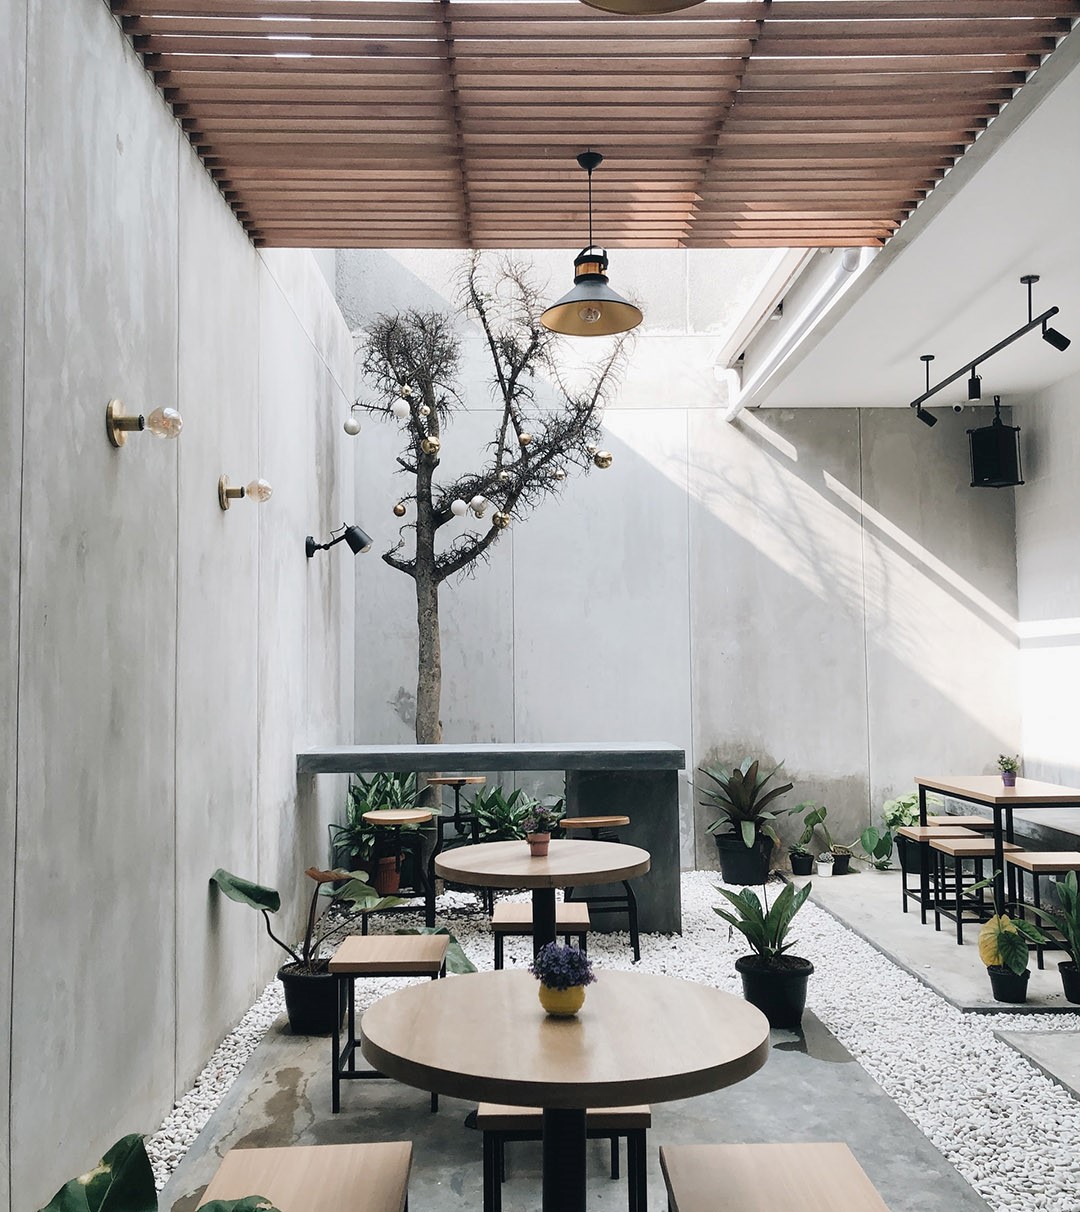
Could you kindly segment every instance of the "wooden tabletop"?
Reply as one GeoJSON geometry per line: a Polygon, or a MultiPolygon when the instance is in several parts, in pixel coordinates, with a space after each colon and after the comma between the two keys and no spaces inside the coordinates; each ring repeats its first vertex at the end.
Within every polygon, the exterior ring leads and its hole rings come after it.
{"type": "Polygon", "coordinates": [[[414,1087],[465,1099],[550,1108],[614,1107],[686,1098],[734,1084],[762,1068],[769,1054],[769,1026],[762,1013],[739,997],[699,984],[647,973],[602,970],[587,991],[583,1008],[575,1018],[549,1018],[539,1004],[536,979],[522,969],[464,975],[402,989],[380,999],[364,1014],[361,1024],[363,1055],[378,1070],[414,1087]]]}
{"type": "Polygon", "coordinates": [[[486,783],[486,776],[442,776],[430,775],[425,778],[426,783],[430,785],[444,785],[452,787],[458,787],[466,785],[477,785],[486,783]]]}
{"type": "Polygon", "coordinates": [[[571,830],[575,829],[612,828],[624,827],[630,825],[630,818],[625,815],[608,815],[606,816],[590,816],[564,817],[560,822],[560,826],[564,829],[571,830]]]}
{"type": "Polygon", "coordinates": [[[425,823],[433,819],[433,814],[430,810],[414,809],[387,809],[365,812],[361,819],[375,826],[398,826],[425,823]]]}
{"type": "Polygon", "coordinates": [[[651,861],[649,853],[640,848],[619,843],[564,839],[551,841],[547,856],[531,856],[528,842],[523,840],[485,843],[460,847],[440,853],[435,860],[435,875],[456,883],[498,888],[554,888],[624,881],[649,872],[651,861]]]}
{"type": "Polygon", "coordinates": [[[947,794],[963,797],[990,805],[1011,805],[1080,806],[1080,790],[1024,778],[1017,778],[1015,788],[1005,788],[999,775],[951,775],[936,777],[918,776],[915,780],[916,785],[947,794]]]}
{"type": "Polygon", "coordinates": [[[974,831],[992,831],[993,827],[992,818],[973,815],[947,814],[941,815],[927,814],[927,826],[941,826],[951,828],[964,827],[974,831]]]}

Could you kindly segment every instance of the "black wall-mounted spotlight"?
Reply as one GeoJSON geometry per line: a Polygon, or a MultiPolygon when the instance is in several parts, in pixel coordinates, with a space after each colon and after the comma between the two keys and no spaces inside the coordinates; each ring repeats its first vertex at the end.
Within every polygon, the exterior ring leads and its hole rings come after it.
{"type": "Polygon", "coordinates": [[[981,378],[973,369],[967,385],[967,397],[968,401],[976,401],[981,399],[981,378]]]}
{"type": "Polygon", "coordinates": [[[1068,349],[1071,344],[1071,339],[1066,337],[1057,330],[1044,323],[1041,334],[1043,340],[1050,344],[1055,348],[1063,352],[1068,349]]]}
{"type": "Polygon", "coordinates": [[[310,535],[306,537],[306,554],[309,559],[319,550],[327,550],[344,539],[354,555],[368,552],[372,545],[373,541],[360,527],[353,525],[343,524],[342,532],[334,537],[327,543],[319,543],[310,535]]]}
{"type": "Polygon", "coordinates": [[[932,427],[937,424],[938,418],[928,411],[921,408],[916,409],[917,419],[921,421],[929,427],[932,427]]]}

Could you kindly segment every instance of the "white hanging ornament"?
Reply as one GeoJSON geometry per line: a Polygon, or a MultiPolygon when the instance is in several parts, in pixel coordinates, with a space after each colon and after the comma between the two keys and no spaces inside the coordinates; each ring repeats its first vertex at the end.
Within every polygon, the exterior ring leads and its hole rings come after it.
{"type": "Polygon", "coordinates": [[[399,386],[398,393],[402,398],[409,399],[412,397],[413,392],[411,387],[407,382],[402,382],[399,386]]]}
{"type": "Polygon", "coordinates": [[[509,483],[512,477],[510,472],[506,470],[500,470],[497,479],[502,483],[509,483]]]}
{"type": "Polygon", "coordinates": [[[429,416],[431,411],[429,405],[424,404],[419,407],[418,411],[421,417],[425,417],[429,416]]]}
{"type": "Polygon", "coordinates": [[[456,517],[463,517],[468,512],[469,506],[465,501],[459,498],[452,501],[450,507],[451,513],[456,517]]]}
{"type": "Polygon", "coordinates": [[[484,497],[476,494],[467,505],[477,518],[483,517],[487,503],[484,497]]]}
{"type": "Polygon", "coordinates": [[[531,434],[522,432],[518,437],[518,443],[522,448],[526,447],[533,442],[533,437],[531,434]]]}
{"type": "Polygon", "coordinates": [[[403,399],[398,399],[391,405],[390,410],[395,418],[399,420],[403,420],[409,416],[411,411],[410,406],[407,401],[403,399]]]}
{"type": "Polygon", "coordinates": [[[557,469],[553,474],[555,481],[563,481],[566,479],[567,475],[566,471],[562,469],[557,469]]]}
{"type": "Polygon", "coordinates": [[[350,415],[345,421],[343,427],[345,432],[350,436],[357,436],[361,431],[361,424],[354,415],[350,415]]]}

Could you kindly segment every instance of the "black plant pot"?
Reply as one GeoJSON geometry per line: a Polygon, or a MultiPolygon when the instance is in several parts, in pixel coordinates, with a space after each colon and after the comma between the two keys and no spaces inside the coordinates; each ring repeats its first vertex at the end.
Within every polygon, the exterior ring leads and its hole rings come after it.
{"type": "Polygon", "coordinates": [[[849,873],[851,857],[849,854],[844,854],[834,852],[833,874],[837,876],[849,873]]]}
{"type": "Polygon", "coordinates": [[[1058,968],[1061,975],[1064,995],[1069,1002],[1080,1004],[1080,968],[1075,962],[1067,961],[1058,963],[1058,968]]]}
{"type": "Polygon", "coordinates": [[[744,998],[764,1013],[770,1026],[795,1030],[800,1027],[805,1006],[808,980],[814,969],[811,962],[800,957],[784,955],[771,962],[757,955],[747,955],[736,960],[736,969],[741,975],[744,998]]]}
{"type": "Polygon", "coordinates": [[[813,873],[814,859],[813,854],[807,853],[790,852],[790,857],[791,867],[793,875],[809,875],[813,873]]]}
{"type": "Polygon", "coordinates": [[[760,885],[767,882],[773,842],[770,838],[762,834],[757,837],[753,846],[747,847],[739,834],[715,835],[715,840],[719,856],[722,878],[725,883],[735,885],[760,885]]]}
{"type": "Polygon", "coordinates": [[[297,1035],[327,1035],[332,1033],[336,1022],[340,1026],[344,1009],[345,991],[335,976],[326,971],[313,974],[294,971],[296,964],[286,964],[277,973],[283,985],[290,1030],[297,1035]]]}
{"type": "Polygon", "coordinates": [[[1003,1003],[1020,1004],[1025,1003],[1030,970],[1026,970],[1018,976],[1010,968],[999,966],[990,966],[987,970],[989,974],[994,999],[1003,1003]]]}
{"type": "Polygon", "coordinates": [[[904,873],[914,875],[922,873],[922,850],[920,844],[902,836],[896,836],[896,842],[901,868],[904,873]]]}

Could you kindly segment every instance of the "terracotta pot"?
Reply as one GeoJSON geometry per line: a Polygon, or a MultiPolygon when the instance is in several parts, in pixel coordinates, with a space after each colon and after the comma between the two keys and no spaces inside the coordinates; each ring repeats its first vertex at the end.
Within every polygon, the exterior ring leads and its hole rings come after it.
{"type": "Polygon", "coordinates": [[[372,885],[380,896],[388,896],[396,894],[400,887],[400,870],[397,856],[385,856],[377,860],[372,881],[372,885]]]}
{"type": "Polygon", "coordinates": [[[551,835],[549,831],[544,833],[535,833],[527,834],[527,838],[530,848],[530,852],[532,856],[546,856],[549,851],[550,839],[551,835]]]}
{"type": "Polygon", "coordinates": [[[580,1009],[585,999],[585,987],[580,985],[561,990],[552,988],[541,982],[538,988],[538,994],[541,1005],[549,1015],[560,1017],[567,1017],[575,1015],[580,1009]]]}

